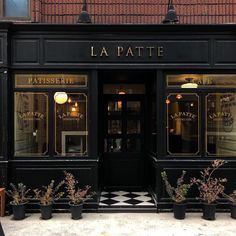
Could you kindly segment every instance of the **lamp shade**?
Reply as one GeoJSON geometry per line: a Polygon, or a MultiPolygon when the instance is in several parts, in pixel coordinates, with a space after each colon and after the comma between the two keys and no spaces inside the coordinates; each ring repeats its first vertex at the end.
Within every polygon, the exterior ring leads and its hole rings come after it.
{"type": "Polygon", "coordinates": [[[67,102],[68,98],[68,96],[66,92],[56,92],[54,95],[54,101],[58,104],[63,104],[67,102]]]}
{"type": "Polygon", "coordinates": [[[187,82],[181,85],[181,88],[198,88],[198,84],[193,81],[193,78],[187,78],[185,79],[187,82]]]}

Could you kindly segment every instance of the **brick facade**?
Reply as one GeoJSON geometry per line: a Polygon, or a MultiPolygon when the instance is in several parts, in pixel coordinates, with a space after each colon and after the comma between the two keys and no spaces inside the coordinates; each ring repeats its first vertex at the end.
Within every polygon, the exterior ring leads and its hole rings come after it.
{"type": "MultiPolygon", "coordinates": [[[[167,11],[168,0],[150,0],[146,1],[142,0],[94,0],[87,0],[88,7],[88,11],[91,17],[93,23],[102,24],[127,24],[132,23],[145,24],[160,24],[164,18],[167,11]]],[[[179,23],[184,24],[211,24],[234,23],[236,22],[236,0],[174,0],[173,2],[179,19],[179,23]]],[[[39,23],[62,23],[75,24],[82,7],[82,0],[32,0],[32,21],[39,23]]]]}

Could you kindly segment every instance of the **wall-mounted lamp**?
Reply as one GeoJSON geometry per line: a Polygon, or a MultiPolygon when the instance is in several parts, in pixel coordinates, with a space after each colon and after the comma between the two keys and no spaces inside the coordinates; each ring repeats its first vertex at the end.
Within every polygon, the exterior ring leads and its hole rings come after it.
{"type": "Polygon", "coordinates": [[[176,12],[173,5],[173,1],[171,0],[169,0],[167,9],[167,13],[164,20],[161,22],[164,24],[174,24],[179,22],[176,12]]]}
{"type": "Polygon", "coordinates": [[[87,4],[86,0],[83,0],[82,10],[79,16],[79,18],[77,22],[78,23],[91,23],[91,20],[89,15],[87,11],[87,4]]]}
{"type": "Polygon", "coordinates": [[[198,88],[198,84],[194,82],[194,79],[192,78],[187,78],[185,79],[186,83],[182,84],[181,87],[182,88],[198,88]]]}
{"type": "Polygon", "coordinates": [[[66,92],[56,92],[54,95],[54,101],[58,104],[63,104],[67,102],[68,98],[68,96],[66,92]]]}

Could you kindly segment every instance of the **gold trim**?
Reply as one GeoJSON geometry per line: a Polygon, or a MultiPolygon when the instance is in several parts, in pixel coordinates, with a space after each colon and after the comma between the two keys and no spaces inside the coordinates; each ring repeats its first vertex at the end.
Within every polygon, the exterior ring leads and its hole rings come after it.
{"type": "Polygon", "coordinates": [[[82,153],[71,153],[71,155],[67,155],[67,153],[64,154],[66,155],[62,155],[62,151],[61,153],[57,151],[56,140],[57,142],[57,131],[56,129],[57,125],[56,119],[57,121],[56,112],[56,107],[57,105],[54,101],[54,131],[55,145],[54,149],[57,154],[58,155],[63,157],[72,156],[88,156],[88,134],[89,136],[88,129],[88,101],[87,94],[85,93],[68,93],[67,92],[68,96],[72,94],[79,95],[83,95],[85,97],[86,111],[86,128],[85,132],[87,132],[86,139],[86,148],[84,152],[82,153]]]}
{"type": "Polygon", "coordinates": [[[48,119],[49,121],[48,112],[48,95],[47,93],[33,92],[14,92],[14,156],[18,157],[21,156],[46,156],[46,153],[48,153],[49,140],[48,133],[48,119]],[[16,106],[15,95],[17,94],[25,94],[38,95],[40,94],[45,96],[46,98],[46,116],[47,114],[46,121],[46,141],[47,145],[46,150],[45,152],[40,154],[39,153],[35,153],[17,154],[17,152],[15,150],[16,127],[15,128],[16,118],[16,109],[15,111],[16,106]]]}
{"type": "Polygon", "coordinates": [[[224,77],[226,78],[226,80],[230,81],[230,78],[232,81],[232,77],[236,78],[236,74],[201,74],[197,73],[199,74],[172,74],[166,75],[166,87],[169,88],[181,88],[182,83],[179,81],[181,84],[175,85],[170,85],[170,83],[169,81],[171,77],[177,78],[176,84],[177,83],[178,83],[178,78],[181,80],[187,78],[194,78],[192,79],[201,81],[198,84],[198,89],[203,88],[207,88],[211,87],[216,88],[236,88],[236,84],[233,83],[229,84],[211,84],[211,79],[215,78],[218,82],[219,80],[219,78],[217,80],[217,77],[224,77]],[[202,84],[204,79],[206,79],[205,84],[202,84]]]}
{"type": "Polygon", "coordinates": [[[15,88],[64,88],[84,88],[88,87],[88,75],[86,74],[63,74],[65,73],[59,74],[41,74],[37,73],[39,74],[15,74],[14,77],[14,84],[15,88]],[[84,79],[84,83],[83,85],[73,84],[42,84],[32,85],[34,84],[25,85],[17,84],[18,80],[20,80],[22,76],[26,77],[31,78],[31,77],[40,78],[40,76],[43,76],[48,79],[52,77],[52,76],[62,78],[66,77],[69,78],[69,76],[77,76],[74,78],[80,78],[84,79]]]}
{"type": "MultiPolygon", "coordinates": [[[[196,93],[181,93],[181,95],[193,95],[197,97],[198,107],[198,151],[194,153],[174,153],[170,152],[169,147],[169,134],[168,130],[169,126],[169,121],[168,112],[169,112],[168,108],[169,104],[166,104],[167,109],[165,110],[167,111],[166,114],[167,124],[166,128],[167,140],[167,153],[170,155],[182,156],[193,155],[197,156],[197,155],[200,151],[200,131],[200,121],[199,116],[200,112],[199,107],[199,95],[196,93]]],[[[178,93],[178,92],[176,93],[169,93],[166,98],[169,99],[169,97],[175,95],[175,97],[178,93]]]]}

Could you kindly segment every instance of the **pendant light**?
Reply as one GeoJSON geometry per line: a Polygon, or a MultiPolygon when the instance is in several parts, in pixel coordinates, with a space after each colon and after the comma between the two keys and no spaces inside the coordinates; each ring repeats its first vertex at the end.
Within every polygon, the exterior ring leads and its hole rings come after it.
{"type": "Polygon", "coordinates": [[[67,102],[68,98],[68,96],[66,92],[56,92],[54,95],[54,101],[58,104],[63,104],[67,102]]]}
{"type": "Polygon", "coordinates": [[[193,81],[193,78],[187,78],[185,79],[186,83],[182,84],[181,87],[182,88],[187,88],[191,89],[198,88],[198,84],[193,81]]]}

